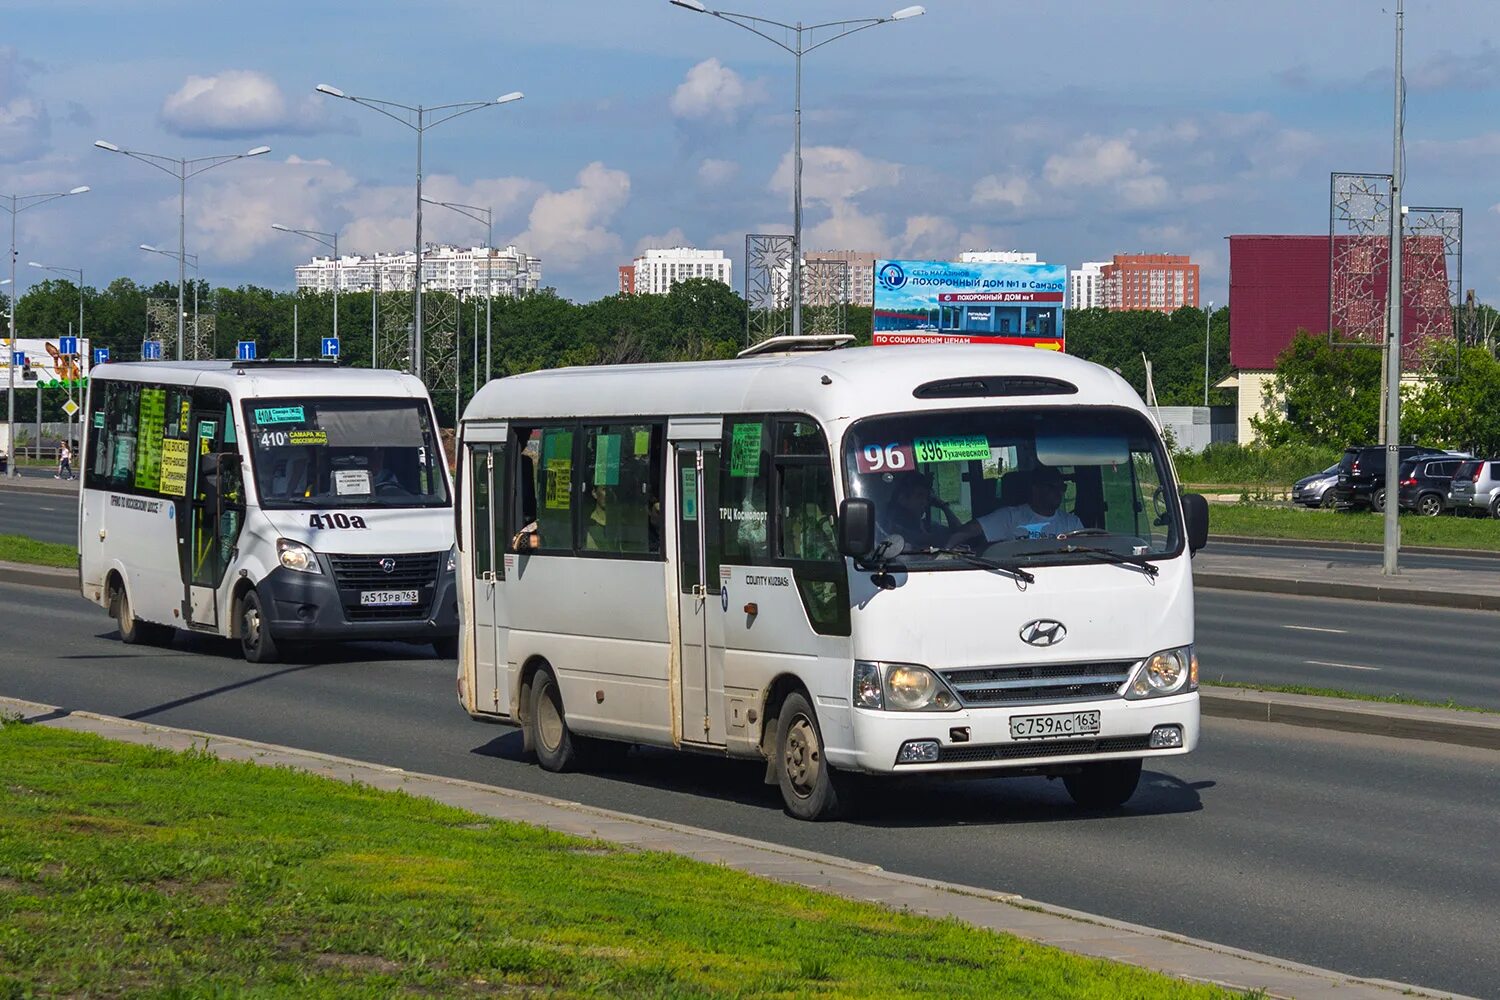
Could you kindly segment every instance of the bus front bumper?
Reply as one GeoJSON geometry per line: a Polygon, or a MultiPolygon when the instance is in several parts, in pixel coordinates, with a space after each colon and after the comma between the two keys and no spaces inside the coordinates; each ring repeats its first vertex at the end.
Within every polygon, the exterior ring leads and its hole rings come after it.
{"type": "Polygon", "coordinates": [[[432,588],[431,598],[423,605],[410,609],[390,609],[390,617],[367,620],[351,620],[338,587],[329,575],[298,572],[278,567],[256,585],[273,636],[279,641],[283,639],[354,641],[391,639],[429,641],[456,637],[458,633],[458,614],[455,576],[452,572],[441,572],[432,588]]]}
{"type": "MultiPolygon", "coordinates": [[[[1199,734],[1199,695],[1195,692],[1172,697],[1131,701],[1120,698],[1062,704],[970,708],[955,712],[907,713],[852,709],[852,744],[845,749],[830,745],[826,756],[835,767],[879,774],[1026,770],[1030,772],[1066,771],[1094,761],[1181,755],[1196,748],[1199,734]],[[1069,715],[1098,711],[1099,732],[1079,735],[1023,739],[1012,738],[1010,720],[1019,716],[1069,715]],[[1153,746],[1152,733],[1162,727],[1177,727],[1177,745],[1153,746]]],[[[1170,741],[1171,732],[1157,739],[1170,741]]]]}

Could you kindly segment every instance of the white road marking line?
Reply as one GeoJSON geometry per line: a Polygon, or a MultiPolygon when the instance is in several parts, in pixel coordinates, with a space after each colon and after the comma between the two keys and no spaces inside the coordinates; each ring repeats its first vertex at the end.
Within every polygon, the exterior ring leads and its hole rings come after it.
{"type": "Polygon", "coordinates": [[[1378,671],[1382,668],[1368,666],[1317,660],[1305,660],[1305,664],[1334,667],[1364,671],[1378,671]]]}
{"type": "Polygon", "coordinates": [[[1326,633],[1337,634],[1347,634],[1347,630],[1334,628],[1330,628],[1296,625],[1284,625],[1281,626],[1286,629],[1326,633]]]}

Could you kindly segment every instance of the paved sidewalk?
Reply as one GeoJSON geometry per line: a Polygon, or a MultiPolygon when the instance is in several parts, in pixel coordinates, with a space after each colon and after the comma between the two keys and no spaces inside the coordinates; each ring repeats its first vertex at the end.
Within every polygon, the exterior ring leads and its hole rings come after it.
{"type": "Polygon", "coordinates": [[[430,798],[486,816],[528,823],[576,836],[601,839],[641,849],[674,853],[774,880],[940,918],[948,917],[1077,953],[1152,968],[1186,980],[1214,983],[1244,991],[1263,990],[1267,996],[1319,1000],[1390,1000],[1398,996],[1454,997],[1458,995],[1389,982],[1362,979],[1025,899],[1021,896],[896,874],[871,865],[472,782],[429,775],[285,747],[158,726],[0,697],[0,712],[17,713],[36,724],[96,734],[121,741],[180,749],[204,745],[222,758],[289,767],[322,776],[430,798]]]}
{"type": "Polygon", "coordinates": [[[1196,554],[1192,563],[1196,587],[1337,598],[1476,610],[1500,610],[1500,574],[1481,569],[1404,568],[1396,577],[1383,577],[1375,566],[1352,565],[1314,556],[1296,557],[1215,554],[1211,540],[1209,546],[1196,554]]]}

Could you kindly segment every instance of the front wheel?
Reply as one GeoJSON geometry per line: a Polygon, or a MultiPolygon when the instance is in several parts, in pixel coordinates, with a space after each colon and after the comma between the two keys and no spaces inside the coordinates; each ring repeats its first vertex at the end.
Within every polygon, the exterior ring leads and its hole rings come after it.
{"type": "Polygon", "coordinates": [[[793,693],[785,700],[777,720],[776,763],[778,782],[787,812],[795,818],[812,821],[836,818],[848,805],[851,794],[848,777],[837,772],[826,761],[820,730],[815,713],[806,697],[800,693],[793,693]]]}
{"type": "Polygon", "coordinates": [[[1064,776],[1064,784],[1073,801],[1081,807],[1092,809],[1116,808],[1127,801],[1134,793],[1138,785],[1143,764],[1140,759],[1102,762],[1084,765],[1078,773],[1064,776]]]}
{"type": "Polygon", "coordinates": [[[253,590],[246,593],[241,601],[240,620],[240,642],[242,654],[247,662],[264,664],[276,662],[278,654],[276,643],[272,635],[258,594],[253,590]]]}
{"type": "Polygon", "coordinates": [[[1417,511],[1421,516],[1434,517],[1442,513],[1444,505],[1441,497],[1435,494],[1425,494],[1419,498],[1417,505],[1417,511]]]}

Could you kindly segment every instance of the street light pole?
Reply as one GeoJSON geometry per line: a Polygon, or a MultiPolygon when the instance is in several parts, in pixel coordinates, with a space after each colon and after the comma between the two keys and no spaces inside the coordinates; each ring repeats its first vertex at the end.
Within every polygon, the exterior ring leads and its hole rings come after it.
{"type": "Polygon", "coordinates": [[[422,359],[423,342],[422,261],[423,255],[422,226],[423,138],[426,131],[460,116],[488,107],[514,102],[524,97],[523,92],[515,91],[492,100],[461,102],[432,107],[406,105],[395,102],[350,95],[330,85],[320,83],[314,88],[319,93],[357,103],[380,113],[412,129],[417,134],[415,260],[413,326],[409,341],[410,359],[413,374],[425,381],[422,359]],[[432,114],[440,114],[433,121],[427,117],[432,114]]]}
{"type": "Polygon", "coordinates": [[[10,195],[0,196],[0,205],[10,213],[11,221],[10,254],[10,305],[8,322],[7,391],[7,447],[10,452],[10,459],[7,476],[14,478],[20,475],[15,453],[15,390],[16,314],[19,296],[16,275],[17,250],[16,243],[16,220],[19,213],[57,199],[86,193],[91,189],[84,184],[65,192],[51,192],[27,195],[10,195]]]}
{"type": "Polygon", "coordinates": [[[1405,100],[1403,70],[1404,38],[1404,0],[1397,0],[1396,23],[1393,148],[1389,282],[1388,300],[1389,314],[1386,375],[1386,424],[1385,497],[1382,574],[1395,575],[1399,573],[1399,474],[1401,348],[1403,315],[1402,288],[1402,258],[1404,215],[1402,199],[1404,148],[1404,108],[1405,100]]]}
{"type": "MultiPolygon", "coordinates": [[[[28,266],[71,276],[76,274],[79,293],[79,311],[76,337],[80,340],[79,358],[82,358],[81,342],[84,338],[84,269],[48,265],[30,260],[28,266]]],[[[68,433],[67,439],[71,447],[73,439],[73,415],[67,415],[68,433]]],[[[68,400],[71,402],[73,398],[73,386],[70,380],[65,380],[68,400]]],[[[81,377],[82,365],[80,360],[79,371],[81,377]]]]}
{"type": "Polygon", "coordinates": [[[337,341],[339,336],[338,329],[339,308],[338,308],[340,260],[338,246],[338,236],[336,232],[331,233],[313,230],[296,229],[274,222],[270,228],[279,231],[299,235],[331,248],[333,255],[333,309],[332,336],[337,341]]]}
{"type": "Polygon", "coordinates": [[[800,336],[802,328],[801,306],[802,200],[801,114],[802,56],[853,33],[882,24],[924,15],[925,8],[917,5],[905,7],[885,17],[849,19],[806,25],[799,21],[791,24],[745,14],[710,9],[699,0],[669,0],[673,5],[721,19],[758,35],[792,55],[795,63],[794,110],[794,147],[793,170],[794,190],[793,235],[790,281],[792,336],[800,336]],[[790,45],[767,32],[772,28],[780,28],[794,37],[796,45],[790,45]],[[823,29],[834,29],[832,35],[812,44],[805,44],[805,38],[823,29]]]}
{"type": "Polygon", "coordinates": [[[493,209],[451,202],[423,199],[427,203],[447,208],[476,221],[482,222],[487,226],[486,247],[485,291],[486,307],[486,383],[491,377],[491,325],[492,279],[491,265],[493,258],[493,209]]]}
{"type": "Polygon", "coordinates": [[[179,261],[177,343],[177,360],[183,360],[185,332],[185,274],[187,253],[185,247],[185,209],[186,183],[188,179],[213,168],[237,160],[270,153],[270,146],[259,146],[242,153],[214,155],[195,158],[176,158],[141,151],[125,149],[113,143],[100,139],[93,144],[100,149],[133,158],[164,171],[178,179],[180,190],[179,233],[179,261]]]}
{"type": "Polygon", "coordinates": [[[1203,404],[1206,408],[1209,404],[1209,371],[1211,324],[1214,302],[1209,300],[1205,317],[1205,344],[1204,367],[1204,389],[1203,404]]]}
{"type": "MultiPolygon", "coordinates": [[[[199,255],[161,249],[149,244],[140,244],[138,249],[179,260],[179,274],[185,276],[185,267],[190,263],[195,275],[194,300],[194,328],[195,346],[194,359],[197,360],[198,306],[198,287],[201,277],[199,265],[199,255]]],[[[180,277],[178,318],[179,340],[178,360],[182,360],[181,338],[185,322],[185,313],[181,292],[182,286],[180,277]]]]}

